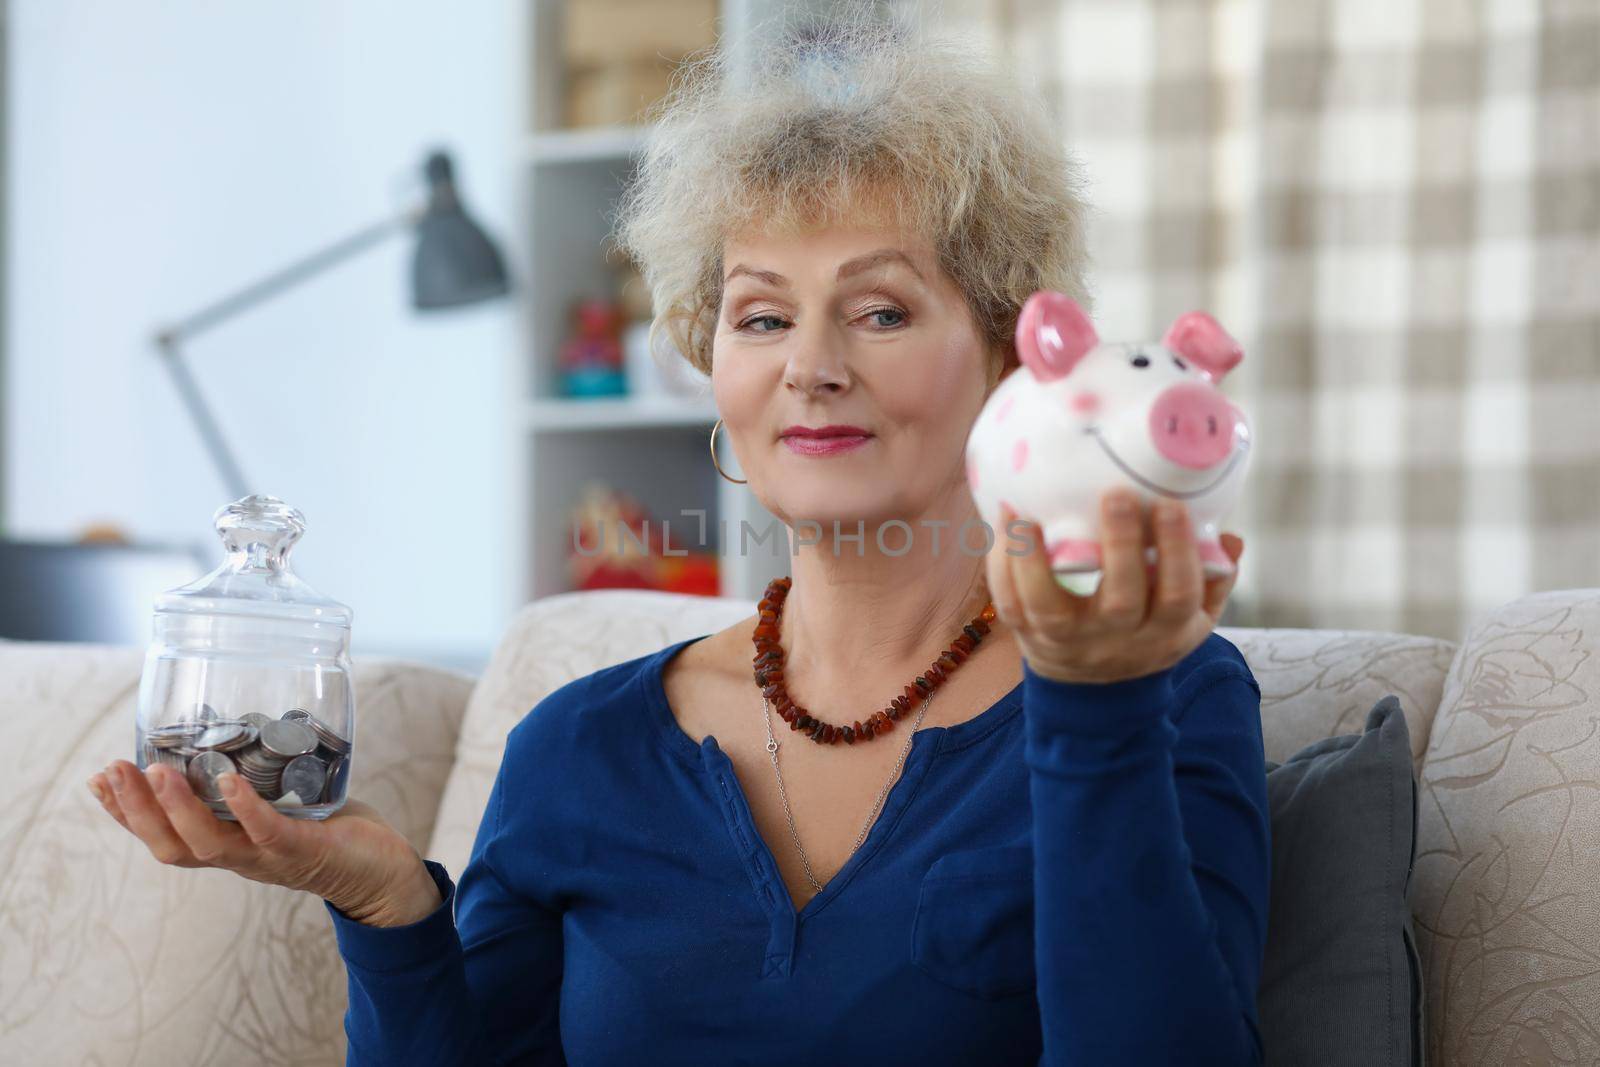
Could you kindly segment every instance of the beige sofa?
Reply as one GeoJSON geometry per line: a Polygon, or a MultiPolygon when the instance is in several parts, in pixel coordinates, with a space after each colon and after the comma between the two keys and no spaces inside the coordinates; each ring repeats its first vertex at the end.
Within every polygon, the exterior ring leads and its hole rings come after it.
{"type": "MultiPolygon", "coordinates": [[[[1427,983],[1431,1064],[1600,1063],[1600,589],[1534,594],[1507,605],[1460,644],[1392,633],[1222,628],[1245,653],[1262,687],[1267,754],[1278,761],[1313,739],[1359,730],[1371,705],[1387,691],[1398,694],[1410,725],[1421,786],[1420,834],[1413,903],[1427,983]]],[[[343,1064],[345,979],[322,901],[217,871],[166,868],[101,811],[83,783],[112,757],[131,757],[141,648],[0,642],[0,757],[7,794],[0,825],[0,1064],[343,1064]]],[[[428,855],[458,875],[468,853],[508,729],[552,688],[592,670],[731,623],[753,610],[748,602],[632,591],[551,596],[523,609],[481,679],[394,660],[357,660],[358,738],[352,792],[379,807],[428,855]]]]}

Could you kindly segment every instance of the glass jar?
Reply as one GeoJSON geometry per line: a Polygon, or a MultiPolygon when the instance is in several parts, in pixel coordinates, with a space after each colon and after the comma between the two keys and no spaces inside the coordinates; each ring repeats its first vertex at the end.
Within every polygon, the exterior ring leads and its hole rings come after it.
{"type": "Polygon", "coordinates": [[[217,789],[217,776],[229,770],[290,817],[321,820],[339,810],[346,798],[354,732],[355,699],[349,654],[351,608],[316,593],[291,572],[287,556],[306,529],[303,514],[275,497],[257,494],[219,508],[213,522],[226,550],[226,561],[204,577],[155,598],[152,639],[144,662],[138,701],[135,744],[139,769],[163,761],[184,773],[192,789],[222,820],[237,821],[217,789]]]}

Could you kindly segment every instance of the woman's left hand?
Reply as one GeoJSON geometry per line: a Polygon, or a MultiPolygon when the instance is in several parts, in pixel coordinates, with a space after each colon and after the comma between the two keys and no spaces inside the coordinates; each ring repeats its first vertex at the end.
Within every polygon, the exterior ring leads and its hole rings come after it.
{"type": "MultiPolygon", "coordinates": [[[[1028,663],[1036,673],[1059,681],[1104,683],[1143,676],[1171,667],[1202,643],[1217,624],[1238,572],[1205,580],[1186,505],[1180,501],[1162,498],[1146,511],[1136,491],[1118,486],[1101,496],[1102,577],[1092,596],[1078,596],[1061,587],[1054,576],[1038,525],[1003,511],[1002,528],[986,561],[989,589],[998,617],[1014,630],[1028,663]],[[1146,568],[1145,545],[1155,544],[1159,562],[1146,568]],[[1026,550],[1014,555],[1018,535],[1027,541],[1026,550]],[[1131,511],[1118,511],[1118,501],[1130,502],[1131,511]]],[[[1243,539],[1225,532],[1219,536],[1223,549],[1236,564],[1243,550],[1243,539]]]]}

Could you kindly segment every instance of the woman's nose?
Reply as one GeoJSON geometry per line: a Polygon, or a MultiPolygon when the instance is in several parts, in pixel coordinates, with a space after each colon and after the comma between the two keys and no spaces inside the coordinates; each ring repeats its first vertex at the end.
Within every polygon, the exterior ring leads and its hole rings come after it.
{"type": "Polygon", "coordinates": [[[849,385],[850,377],[846,362],[835,341],[828,337],[803,335],[798,337],[785,369],[785,383],[807,394],[823,390],[836,391],[849,385]]]}
{"type": "Polygon", "coordinates": [[[797,390],[808,395],[825,392],[835,393],[844,389],[847,383],[845,379],[829,374],[824,371],[804,370],[787,376],[786,381],[797,390]]]}

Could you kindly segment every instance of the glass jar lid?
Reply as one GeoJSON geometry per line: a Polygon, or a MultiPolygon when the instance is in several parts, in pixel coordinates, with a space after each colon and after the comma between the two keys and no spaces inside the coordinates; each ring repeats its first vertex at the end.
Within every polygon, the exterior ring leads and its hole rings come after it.
{"type": "Polygon", "coordinates": [[[225,547],[226,559],[215,570],[187,585],[162,593],[155,600],[156,613],[252,616],[349,628],[353,613],[348,606],[320,594],[296,576],[290,568],[288,555],[307,527],[302,513],[272,495],[254,494],[221,507],[214,516],[214,526],[225,547]]]}

